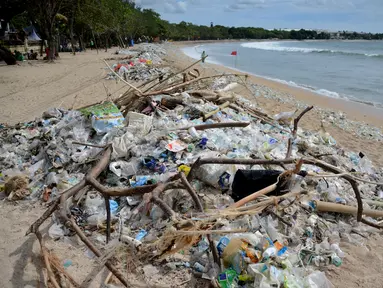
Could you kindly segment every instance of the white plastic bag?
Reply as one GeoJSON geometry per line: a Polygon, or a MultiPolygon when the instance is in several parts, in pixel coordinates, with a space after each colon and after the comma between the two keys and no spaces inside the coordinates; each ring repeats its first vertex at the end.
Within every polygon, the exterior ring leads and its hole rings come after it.
{"type": "Polygon", "coordinates": [[[277,114],[273,117],[274,119],[275,120],[283,123],[287,125],[290,124],[293,119],[296,112],[297,111],[289,111],[287,112],[282,112],[278,114],[277,114]]]}
{"type": "Polygon", "coordinates": [[[132,133],[128,132],[126,132],[123,136],[119,137],[116,137],[112,142],[112,146],[113,150],[112,155],[112,159],[116,159],[121,158],[127,156],[129,150],[136,146],[134,142],[134,137],[132,133]]]}
{"type": "Polygon", "coordinates": [[[65,236],[65,231],[63,229],[63,225],[54,223],[49,229],[48,231],[48,235],[54,240],[57,240],[65,236]]]}
{"type": "Polygon", "coordinates": [[[119,177],[127,177],[136,174],[138,170],[140,163],[139,159],[137,158],[131,158],[129,162],[123,161],[118,161],[110,163],[109,168],[109,169],[119,177]]]}
{"type": "Polygon", "coordinates": [[[325,275],[325,273],[320,271],[315,271],[306,277],[306,285],[308,285],[304,287],[315,288],[332,288],[334,287],[332,283],[329,281],[325,275]]]}

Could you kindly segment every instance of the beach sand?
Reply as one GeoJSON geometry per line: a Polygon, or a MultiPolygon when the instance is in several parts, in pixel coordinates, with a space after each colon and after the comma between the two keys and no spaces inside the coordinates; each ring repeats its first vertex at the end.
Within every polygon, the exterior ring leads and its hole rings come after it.
{"type": "MultiPolygon", "coordinates": [[[[79,107],[106,99],[106,89],[114,97],[125,91],[124,84],[113,80],[104,80],[107,73],[102,59],[106,57],[116,57],[110,54],[117,49],[112,49],[106,52],[89,51],[73,56],[68,53],[61,54],[61,59],[50,65],[41,61],[20,63],[21,65],[12,67],[0,65],[0,123],[6,122],[12,124],[21,121],[28,121],[40,116],[42,112],[51,107],[79,107]]],[[[30,224],[46,210],[41,205],[27,202],[9,203],[1,201],[0,206],[0,266],[0,287],[42,287],[41,274],[42,264],[37,240],[34,235],[26,237],[24,235],[30,224]]],[[[366,241],[365,245],[357,247],[348,243],[341,243],[341,247],[347,254],[342,266],[338,268],[332,266],[327,269],[326,274],[336,287],[381,287],[380,268],[383,263],[382,239],[378,237],[366,241]]],[[[249,81],[275,89],[279,93],[289,93],[301,101],[321,107],[344,111],[349,118],[363,120],[370,125],[380,125],[382,115],[371,113],[368,106],[361,107],[316,95],[304,90],[298,89],[250,75],[249,81]]],[[[382,167],[381,142],[365,139],[328,124],[327,129],[339,144],[350,150],[362,151],[382,167]]],[[[84,254],[86,249],[80,248],[63,249],[62,243],[55,242],[55,251],[61,260],[70,259],[74,262],[69,271],[79,283],[85,276],[81,269],[88,271],[92,268],[84,254]]],[[[271,115],[278,112],[293,110],[296,106],[257,96],[256,103],[271,115]]],[[[184,68],[187,64],[195,61],[184,55],[175,45],[170,45],[167,63],[176,68],[184,68]]],[[[315,111],[307,114],[300,123],[302,127],[315,130],[319,129],[321,113],[315,111]]],[[[211,75],[226,72],[234,72],[227,68],[210,64],[197,65],[203,75],[211,75]]],[[[244,96],[254,99],[242,87],[238,92],[244,96]]]]}

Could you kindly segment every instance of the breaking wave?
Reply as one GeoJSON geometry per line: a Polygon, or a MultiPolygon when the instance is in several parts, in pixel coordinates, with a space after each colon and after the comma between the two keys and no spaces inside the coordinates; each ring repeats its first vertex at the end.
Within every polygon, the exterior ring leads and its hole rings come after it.
{"type": "Polygon", "coordinates": [[[334,50],[326,49],[313,48],[295,47],[282,46],[283,42],[252,42],[250,43],[245,43],[241,44],[242,47],[249,48],[264,50],[274,51],[289,52],[314,53],[333,54],[339,54],[344,55],[359,56],[374,57],[383,58],[383,54],[376,54],[360,53],[349,51],[334,50]]]}

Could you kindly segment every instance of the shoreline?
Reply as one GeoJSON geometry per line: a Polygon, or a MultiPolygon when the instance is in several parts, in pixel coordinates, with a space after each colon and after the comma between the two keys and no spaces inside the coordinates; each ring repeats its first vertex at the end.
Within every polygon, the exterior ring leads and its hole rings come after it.
{"type": "MultiPolygon", "coordinates": [[[[341,151],[352,151],[356,153],[363,152],[373,163],[379,167],[383,166],[383,155],[381,152],[381,144],[383,140],[382,128],[383,120],[383,113],[374,107],[341,99],[337,99],[319,95],[309,91],[246,73],[248,86],[255,90],[256,94],[250,92],[242,86],[236,88],[233,92],[255,103],[260,109],[271,117],[278,113],[288,111],[302,110],[309,105],[313,105],[314,109],[305,115],[299,123],[299,127],[303,129],[318,132],[321,130],[322,121],[326,132],[334,137],[341,151]]],[[[165,58],[166,65],[170,66],[177,70],[181,70],[197,61],[185,54],[180,50],[187,45],[171,44],[166,47],[168,54],[165,58]]],[[[239,72],[231,68],[225,66],[209,63],[199,63],[192,68],[197,68],[200,72],[202,77],[224,74],[238,74],[239,72]]],[[[190,46],[196,43],[189,43],[190,46]]]]}
{"type": "MultiPolygon", "coordinates": [[[[215,68],[218,69],[230,70],[232,72],[239,72],[248,74],[251,81],[252,82],[257,85],[263,85],[282,92],[292,94],[299,101],[324,109],[328,109],[336,111],[341,111],[347,114],[350,119],[355,121],[364,122],[369,125],[373,125],[383,130],[383,109],[367,103],[355,101],[351,99],[337,98],[324,95],[316,92],[304,87],[290,85],[287,83],[283,83],[284,79],[271,79],[265,76],[255,74],[221,64],[213,63],[205,63],[204,65],[210,65],[215,68]]],[[[241,42],[243,41],[205,40],[209,42],[199,41],[195,41],[173,42],[172,45],[176,46],[185,57],[196,60],[185,53],[182,49],[188,47],[204,43],[206,44],[232,42],[241,42]]]]}

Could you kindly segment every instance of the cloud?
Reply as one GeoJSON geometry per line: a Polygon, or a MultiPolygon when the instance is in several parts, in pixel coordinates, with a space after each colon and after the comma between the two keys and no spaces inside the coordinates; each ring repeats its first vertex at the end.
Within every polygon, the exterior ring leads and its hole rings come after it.
{"type": "Polygon", "coordinates": [[[165,6],[165,11],[169,13],[185,13],[187,8],[187,3],[183,1],[166,1],[165,6]]]}
{"type": "Polygon", "coordinates": [[[150,8],[161,14],[163,18],[169,21],[178,23],[182,21],[190,22],[200,25],[208,25],[212,22],[217,25],[234,26],[249,26],[269,28],[300,28],[313,29],[348,30],[382,32],[383,22],[383,0],[181,0],[135,0],[137,4],[144,8],[150,8]]]}
{"type": "MultiPolygon", "coordinates": [[[[232,4],[226,5],[225,10],[226,11],[231,12],[239,10],[249,10],[263,8],[270,7],[286,3],[290,3],[295,1],[293,0],[236,0],[232,1],[232,4]]],[[[307,0],[302,0],[305,1],[307,0]]]]}
{"type": "Polygon", "coordinates": [[[185,13],[187,8],[187,4],[186,0],[135,0],[135,3],[139,6],[143,8],[150,8],[155,10],[159,12],[172,13],[185,13]]]}

